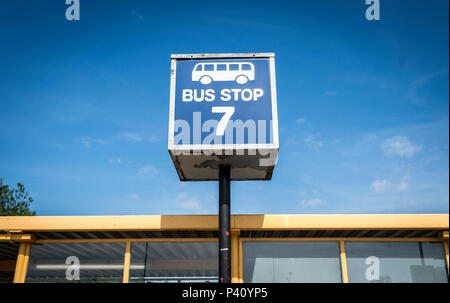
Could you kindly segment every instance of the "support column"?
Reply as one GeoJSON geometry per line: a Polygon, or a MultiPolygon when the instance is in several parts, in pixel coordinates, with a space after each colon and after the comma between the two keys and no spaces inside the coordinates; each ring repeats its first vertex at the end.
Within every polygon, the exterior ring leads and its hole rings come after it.
{"type": "Polygon", "coordinates": [[[444,231],[439,234],[439,236],[442,240],[442,244],[443,243],[446,261],[448,275],[450,271],[449,256],[449,233],[448,231],[444,231]]]}
{"type": "Polygon", "coordinates": [[[13,283],[24,283],[26,278],[26,274],[28,265],[29,255],[31,244],[30,242],[20,242],[18,254],[16,264],[13,283]]]}
{"type": "Polygon", "coordinates": [[[449,263],[449,240],[447,239],[448,240],[444,240],[443,242],[446,258],[446,262],[448,274],[449,274],[449,266],[450,268],[449,263]]]}
{"type": "Polygon", "coordinates": [[[230,240],[231,236],[230,231],[230,173],[231,169],[229,165],[221,165],[219,168],[219,283],[231,283],[231,267],[230,240]]]}
{"type": "Polygon", "coordinates": [[[239,274],[239,265],[240,261],[239,250],[239,237],[240,231],[238,230],[236,231],[232,231],[231,234],[231,282],[234,283],[240,283],[239,274]]]}
{"type": "Polygon", "coordinates": [[[126,242],[126,247],[124,259],[123,278],[123,283],[128,283],[129,281],[130,260],[131,258],[131,247],[132,243],[130,242],[126,242]]]}
{"type": "Polygon", "coordinates": [[[345,249],[345,245],[344,241],[340,241],[340,260],[341,266],[342,282],[344,283],[348,283],[348,275],[347,266],[345,249]]]}

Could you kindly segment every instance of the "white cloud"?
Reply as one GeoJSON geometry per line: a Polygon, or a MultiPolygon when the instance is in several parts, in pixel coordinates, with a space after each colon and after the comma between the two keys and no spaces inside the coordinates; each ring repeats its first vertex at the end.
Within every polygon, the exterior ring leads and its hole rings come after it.
{"type": "Polygon", "coordinates": [[[399,193],[406,192],[409,188],[409,184],[404,180],[402,181],[398,184],[394,184],[389,181],[385,179],[381,180],[377,180],[372,182],[371,185],[372,190],[374,190],[377,194],[388,193],[399,193]]]}
{"type": "Polygon", "coordinates": [[[132,163],[127,159],[129,158],[124,158],[119,157],[115,158],[109,158],[108,161],[109,163],[113,164],[117,164],[132,163]]]}
{"type": "Polygon", "coordinates": [[[296,123],[301,124],[308,122],[307,121],[307,119],[305,118],[299,117],[301,118],[296,119],[296,123]]]}
{"type": "Polygon", "coordinates": [[[140,196],[137,194],[131,194],[127,197],[130,199],[135,199],[133,200],[140,199],[140,196]]]}
{"type": "Polygon", "coordinates": [[[383,193],[391,189],[392,188],[392,184],[387,180],[377,180],[373,182],[372,181],[371,188],[377,193],[383,193]]]}
{"type": "Polygon", "coordinates": [[[317,150],[322,147],[323,147],[324,144],[323,141],[320,141],[315,138],[315,136],[311,135],[304,139],[305,144],[310,148],[317,150]]]}
{"type": "Polygon", "coordinates": [[[122,132],[118,134],[119,138],[123,140],[128,142],[135,143],[142,142],[143,140],[142,136],[140,134],[132,132],[122,132]]]}
{"type": "Polygon", "coordinates": [[[384,153],[388,156],[398,156],[403,157],[410,158],[422,149],[422,146],[418,145],[414,145],[409,141],[407,137],[403,136],[395,136],[382,141],[381,147],[384,153]]]}
{"type": "Polygon", "coordinates": [[[190,200],[180,203],[180,207],[187,210],[200,210],[201,208],[198,202],[194,200],[190,200]]]}
{"type": "Polygon", "coordinates": [[[138,173],[136,173],[140,176],[143,176],[148,173],[155,175],[159,173],[158,169],[156,168],[152,165],[148,165],[143,167],[142,167],[138,169],[138,173]]]}
{"type": "Polygon", "coordinates": [[[119,139],[122,140],[132,143],[136,143],[147,142],[154,143],[159,141],[159,138],[155,135],[145,136],[135,132],[122,132],[118,134],[119,139]]]}
{"type": "Polygon", "coordinates": [[[147,138],[147,141],[151,143],[155,143],[159,141],[159,138],[157,136],[153,135],[151,135],[151,136],[147,138]]]}
{"type": "Polygon", "coordinates": [[[420,201],[415,199],[412,199],[408,201],[408,205],[411,206],[416,206],[420,204],[420,201]]]}
{"type": "Polygon", "coordinates": [[[300,203],[301,206],[304,207],[315,207],[322,206],[327,204],[327,202],[323,200],[318,198],[313,198],[315,199],[306,200],[302,200],[300,203]]]}
{"type": "Polygon", "coordinates": [[[406,192],[409,188],[409,184],[405,181],[401,181],[397,188],[400,192],[406,192]]]}
{"type": "Polygon", "coordinates": [[[89,137],[83,137],[81,140],[84,145],[88,148],[91,147],[92,143],[101,144],[108,144],[108,141],[103,140],[101,139],[97,139],[89,137]]]}
{"type": "Polygon", "coordinates": [[[177,195],[177,199],[185,199],[187,197],[187,193],[186,192],[182,192],[177,195]]]}
{"type": "Polygon", "coordinates": [[[202,205],[212,205],[216,202],[213,195],[204,195],[206,194],[201,195],[201,199],[194,194],[189,192],[181,192],[176,195],[171,197],[170,201],[176,202],[176,207],[174,208],[177,212],[186,213],[192,213],[203,214],[208,213],[208,209],[202,205]]]}

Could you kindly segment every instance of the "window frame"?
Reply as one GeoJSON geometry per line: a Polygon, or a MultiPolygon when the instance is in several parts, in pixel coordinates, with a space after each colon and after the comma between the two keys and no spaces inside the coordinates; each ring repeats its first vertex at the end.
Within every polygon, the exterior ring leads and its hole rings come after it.
{"type": "MultiPolygon", "coordinates": [[[[239,283],[244,283],[243,276],[244,269],[243,264],[243,242],[286,242],[290,241],[295,242],[338,242],[340,255],[341,275],[342,275],[341,279],[342,283],[349,283],[348,276],[347,260],[345,250],[345,243],[348,242],[440,242],[443,246],[445,254],[448,260],[448,247],[446,250],[445,241],[439,238],[341,238],[302,238],[295,237],[290,238],[239,238],[239,268],[238,273],[239,279],[239,283]]],[[[446,262],[447,268],[447,274],[448,272],[448,261],[446,262]]]]}
{"type": "Polygon", "coordinates": [[[147,242],[218,242],[218,238],[124,238],[122,239],[66,239],[44,240],[37,240],[32,243],[28,242],[27,243],[23,242],[24,246],[24,249],[28,249],[28,253],[26,253],[26,265],[21,258],[21,268],[25,268],[22,270],[16,271],[15,274],[22,283],[26,282],[27,269],[29,252],[33,244],[67,244],[98,243],[124,243],[126,244],[123,256],[124,261],[123,265],[122,283],[129,283],[129,274],[132,250],[132,243],[147,242]],[[28,247],[24,245],[28,243],[28,247]]]}
{"type": "MultiPolygon", "coordinates": [[[[341,238],[272,238],[249,238],[241,237],[237,234],[236,236],[238,244],[237,255],[238,264],[232,267],[232,271],[237,271],[237,283],[243,283],[243,243],[251,241],[269,242],[284,241],[305,241],[309,242],[320,241],[335,241],[340,243],[340,254],[342,278],[342,283],[348,283],[348,275],[346,265],[345,242],[436,242],[442,243],[446,258],[447,274],[449,271],[449,249],[448,238],[341,238]]],[[[34,244],[57,243],[125,243],[131,247],[132,243],[139,242],[218,242],[218,238],[121,238],[119,239],[47,239],[37,240],[30,242],[21,242],[18,250],[24,252],[18,256],[16,268],[14,276],[14,282],[22,283],[26,281],[26,276],[30,246],[34,244]]],[[[124,254],[124,268],[123,283],[128,283],[129,273],[129,263],[127,267],[127,248],[124,254]]],[[[132,257],[129,253],[128,258],[132,257]]]]}

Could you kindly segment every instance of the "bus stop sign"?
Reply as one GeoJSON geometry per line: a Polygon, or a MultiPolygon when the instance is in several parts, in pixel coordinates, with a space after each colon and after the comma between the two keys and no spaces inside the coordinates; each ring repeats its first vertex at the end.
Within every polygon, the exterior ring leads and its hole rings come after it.
{"type": "Polygon", "coordinates": [[[231,168],[231,180],[270,180],[277,159],[279,147],[275,75],[275,53],[252,53],[250,54],[184,54],[171,56],[170,106],[168,150],[181,181],[219,180],[219,166],[228,164],[231,168]]]}

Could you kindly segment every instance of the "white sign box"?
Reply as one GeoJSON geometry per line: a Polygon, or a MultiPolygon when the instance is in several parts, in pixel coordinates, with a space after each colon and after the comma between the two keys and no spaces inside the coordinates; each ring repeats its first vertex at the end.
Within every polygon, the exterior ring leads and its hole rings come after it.
{"type": "Polygon", "coordinates": [[[279,147],[275,71],[275,53],[251,53],[249,54],[184,54],[171,56],[170,107],[168,149],[180,179],[186,181],[218,180],[219,165],[227,164],[231,166],[231,180],[270,180],[276,163],[279,147]]]}

